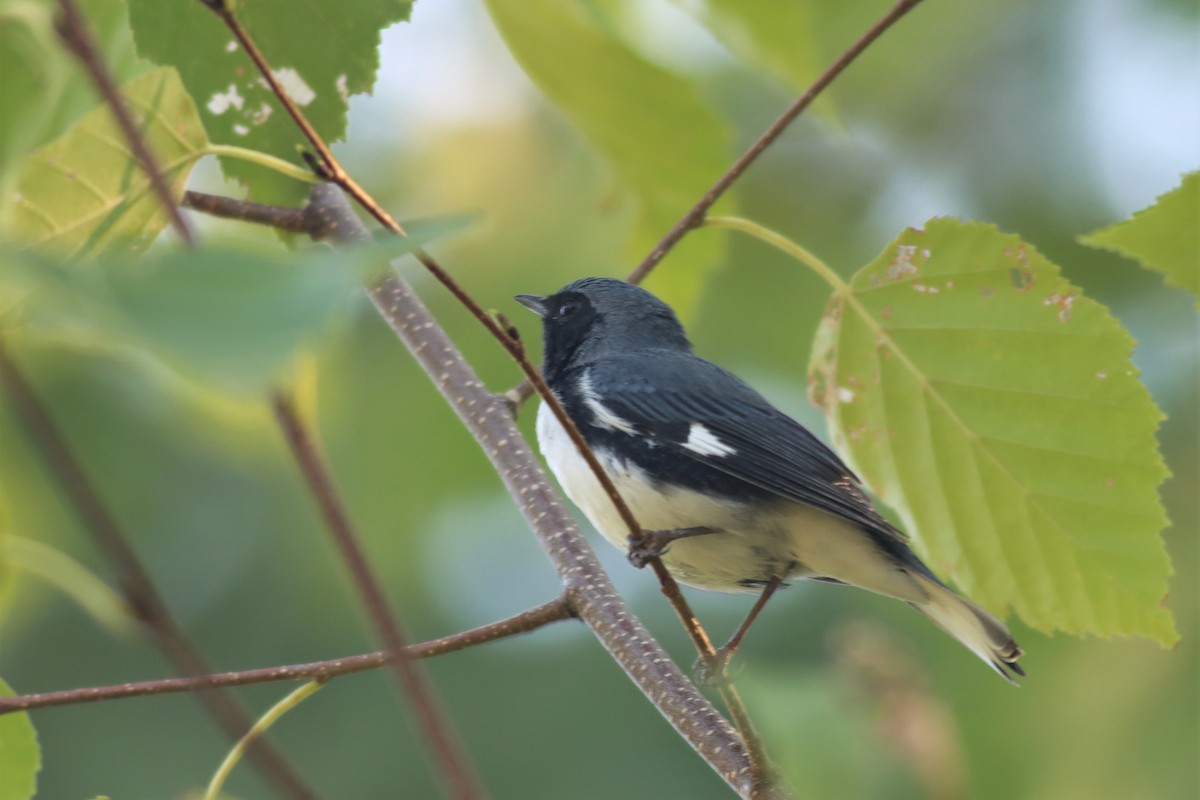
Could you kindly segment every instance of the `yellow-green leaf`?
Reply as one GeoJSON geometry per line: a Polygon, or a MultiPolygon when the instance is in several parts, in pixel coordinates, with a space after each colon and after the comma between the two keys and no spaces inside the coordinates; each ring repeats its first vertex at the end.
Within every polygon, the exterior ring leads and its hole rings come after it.
{"type": "MultiPolygon", "coordinates": [[[[6,235],[23,244],[63,256],[92,255],[112,250],[139,250],[148,245],[167,223],[166,215],[107,107],[100,105],[58,139],[30,154],[23,163],[6,235]]],[[[208,143],[194,104],[172,69],[162,68],[138,77],[120,88],[175,197],[181,196],[190,170],[208,143]]]]}
{"type": "Polygon", "coordinates": [[[1158,198],[1152,206],[1134,213],[1130,219],[1079,237],[1082,243],[1094,247],[1107,249],[1141,262],[1143,266],[1163,274],[1168,284],[1191,291],[1200,307],[1200,171],[1184,175],[1180,186],[1158,198]]]}
{"type": "MultiPolygon", "coordinates": [[[[552,103],[607,157],[623,184],[633,190],[640,207],[631,246],[631,260],[639,260],[704,193],[731,162],[725,126],[688,81],[644,59],[624,43],[597,15],[601,13],[575,0],[487,0],[490,13],[515,58],[552,103]]],[[[715,263],[721,244],[717,237],[691,237],[675,255],[679,269],[657,271],[651,278],[653,289],[686,314],[698,297],[707,269],[715,263]]]]}
{"type": "MultiPolygon", "coordinates": [[[[27,800],[35,795],[36,788],[36,777],[41,765],[40,750],[35,732],[27,712],[0,715],[0,797],[4,800],[27,800]]],[[[4,680],[0,680],[0,695],[12,696],[14,693],[4,680]]]]}
{"type": "Polygon", "coordinates": [[[1085,298],[1033,247],[988,225],[935,218],[922,230],[907,230],[832,297],[810,363],[813,400],[824,409],[839,448],[875,493],[899,512],[922,557],[974,599],[999,613],[1011,607],[1033,628],[1105,635],[1144,635],[1169,646],[1178,639],[1171,614],[1163,605],[1170,565],[1159,534],[1167,522],[1157,489],[1168,473],[1156,446],[1155,431],[1161,417],[1129,359],[1135,342],[1101,304],[1085,298]]]}
{"type": "Polygon", "coordinates": [[[38,541],[19,536],[6,536],[0,540],[0,564],[10,568],[20,569],[37,576],[54,586],[68,596],[99,623],[118,635],[128,635],[133,631],[136,618],[120,595],[79,562],[56,548],[38,541]]]}

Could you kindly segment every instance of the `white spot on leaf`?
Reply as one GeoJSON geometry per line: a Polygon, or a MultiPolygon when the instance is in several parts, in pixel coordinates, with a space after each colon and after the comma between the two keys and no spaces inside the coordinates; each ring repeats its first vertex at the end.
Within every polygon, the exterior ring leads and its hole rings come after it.
{"type": "Polygon", "coordinates": [[[220,115],[224,113],[231,107],[241,110],[244,104],[244,99],[239,93],[237,88],[234,84],[230,84],[226,92],[214,94],[210,99],[206,105],[209,111],[215,115],[220,115]]]}
{"type": "Polygon", "coordinates": [[[315,99],[316,94],[294,69],[287,67],[273,70],[274,75],[291,99],[299,106],[307,106],[315,99]]]}
{"type": "Polygon", "coordinates": [[[348,89],[347,76],[344,74],[340,74],[335,81],[335,86],[342,100],[347,103],[349,102],[350,94],[348,89]]]}
{"type": "Polygon", "coordinates": [[[845,403],[849,403],[853,401],[855,397],[855,393],[852,389],[845,387],[839,387],[837,390],[837,396],[840,402],[845,403]]]}

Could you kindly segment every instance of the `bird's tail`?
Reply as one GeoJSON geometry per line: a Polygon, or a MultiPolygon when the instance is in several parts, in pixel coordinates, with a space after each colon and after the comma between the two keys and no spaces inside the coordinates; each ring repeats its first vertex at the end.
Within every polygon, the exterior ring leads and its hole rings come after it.
{"type": "Polygon", "coordinates": [[[909,603],[977,655],[1010,683],[1018,684],[1014,676],[1024,676],[1025,672],[1018,663],[1022,650],[1002,623],[990,614],[939,583],[922,576],[914,576],[921,582],[926,590],[927,599],[909,603]]]}

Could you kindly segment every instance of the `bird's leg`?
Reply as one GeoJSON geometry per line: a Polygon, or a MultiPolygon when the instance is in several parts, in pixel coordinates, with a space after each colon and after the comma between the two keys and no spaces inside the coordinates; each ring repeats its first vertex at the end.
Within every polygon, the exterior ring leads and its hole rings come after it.
{"type": "Polygon", "coordinates": [[[786,585],[782,577],[775,575],[767,582],[750,612],[728,641],[711,656],[701,655],[694,664],[693,669],[697,683],[703,686],[714,686],[725,679],[729,663],[745,635],[767,602],[778,589],[786,585]]]}
{"type": "Polygon", "coordinates": [[[667,550],[672,542],[685,538],[716,533],[718,529],[707,527],[692,527],[679,529],[661,530],[644,530],[641,542],[630,542],[627,556],[630,562],[639,569],[645,567],[650,559],[662,556],[667,550]]]}

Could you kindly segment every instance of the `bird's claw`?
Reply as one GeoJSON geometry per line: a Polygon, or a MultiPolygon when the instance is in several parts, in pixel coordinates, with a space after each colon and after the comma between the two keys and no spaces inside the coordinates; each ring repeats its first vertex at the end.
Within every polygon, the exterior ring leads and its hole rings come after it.
{"type": "Polygon", "coordinates": [[[627,557],[632,565],[639,569],[643,568],[653,559],[658,558],[665,554],[669,548],[670,544],[677,540],[717,532],[717,529],[706,527],[691,527],[678,529],[662,530],[643,530],[641,540],[634,540],[631,536],[627,557]]]}
{"type": "Polygon", "coordinates": [[[728,668],[733,652],[722,647],[710,655],[701,654],[693,665],[693,675],[697,685],[705,687],[715,687],[728,680],[728,668]]]}

